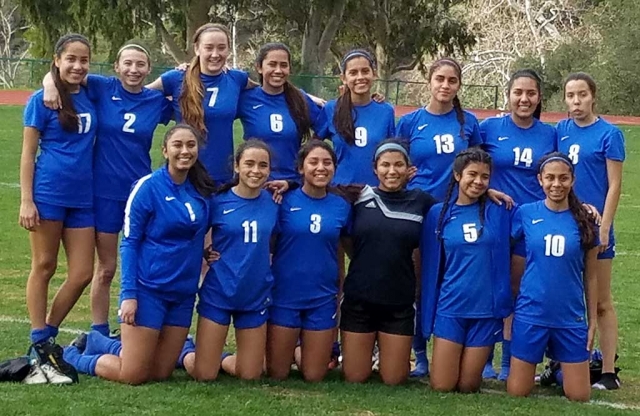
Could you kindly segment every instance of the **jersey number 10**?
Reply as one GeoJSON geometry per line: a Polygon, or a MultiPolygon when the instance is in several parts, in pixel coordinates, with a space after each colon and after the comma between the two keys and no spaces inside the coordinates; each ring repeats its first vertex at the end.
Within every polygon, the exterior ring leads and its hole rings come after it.
{"type": "Polygon", "coordinates": [[[563,257],[565,250],[565,237],[561,235],[554,235],[548,234],[544,236],[545,244],[545,256],[550,257],[550,256],[557,257],[563,257]]]}

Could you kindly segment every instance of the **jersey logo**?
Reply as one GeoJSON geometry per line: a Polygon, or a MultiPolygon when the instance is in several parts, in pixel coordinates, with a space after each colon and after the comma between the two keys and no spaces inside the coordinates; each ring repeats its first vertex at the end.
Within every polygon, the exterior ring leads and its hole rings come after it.
{"type": "Polygon", "coordinates": [[[564,140],[569,138],[569,136],[563,136],[559,139],[562,141],[564,141],[564,140]]]}
{"type": "Polygon", "coordinates": [[[121,98],[116,96],[113,96],[111,97],[112,101],[119,101],[123,100],[121,98]]]}
{"type": "Polygon", "coordinates": [[[497,140],[499,141],[503,141],[509,139],[509,137],[505,136],[500,136],[502,137],[498,137],[497,140]]]}
{"type": "Polygon", "coordinates": [[[376,208],[376,205],[374,201],[373,201],[369,202],[369,203],[365,205],[365,208],[376,208]]]}
{"type": "Polygon", "coordinates": [[[303,208],[297,207],[291,207],[290,210],[290,212],[300,211],[303,208]]]}
{"type": "Polygon", "coordinates": [[[261,311],[260,314],[260,315],[264,315],[266,313],[266,309],[265,309],[261,311]]]}
{"type": "Polygon", "coordinates": [[[263,104],[260,104],[256,105],[252,106],[252,107],[254,110],[259,108],[263,106],[263,104]]]}
{"type": "Polygon", "coordinates": [[[223,210],[223,215],[225,215],[230,213],[236,210],[234,207],[233,209],[229,209],[223,210]]]}
{"type": "Polygon", "coordinates": [[[424,124],[417,127],[418,132],[419,131],[421,131],[428,126],[428,124],[424,124]]]}
{"type": "Polygon", "coordinates": [[[177,199],[174,197],[166,196],[165,199],[167,201],[171,201],[177,199]]]}
{"type": "Polygon", "coordinates": [[[533,219],[531,223],[534,224],[534,225],[544,221],[544,219],[535,219],[534,221],[533,219]]]}

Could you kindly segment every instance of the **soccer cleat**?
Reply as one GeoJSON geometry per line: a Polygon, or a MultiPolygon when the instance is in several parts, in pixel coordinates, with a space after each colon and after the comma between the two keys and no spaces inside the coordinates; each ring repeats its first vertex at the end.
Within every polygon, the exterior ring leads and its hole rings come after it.
{"type": "Polygon", "coordinates": [[[592,388],[599,390],[615,390],[620,388],[620,380],[616,373],[602,373],[601,379],[596,383],[592,385],[592,388]]]}
{"type": "Polygon", "coordinates": [[[73,339],[69,345],[77,348],[81,354],[84,353],[87,343],[87,333],[83,332],[73,339]]]}
{"type": "Polygon", "coordinates": [[[486,380],[489,379],[497,379],[498,375],[494,369],[492,363],[488,362],[487,362],[484,367],[482,374],[482,378],[486,380]]]}
{"type": "Polygon", "coordinates": [[[557,384],[557,380],[556,373],[561,369],[560,363],[556,361],[550,360],[548,364],[545,366],[545,370],[541,373],[538,380],[541,386],[551,386],[557,384]]]}
{"type": "Polygon", "coordinates": [[[498,376],[498,380],[501,381],[506,382],[509,376],[510,368],[508,367],[502,367],[500,372],[498,376]]]}
{"type": "Polygon", "coordinates": [[[121,340],[121,330],[118,328],[110,332],[109,337],[109,338],[114,339],[121,340]]]}
{"type": "Polygon", "coordinates": [[[50,384],[70,384],[79,382],[77,371],[63,359],[63,349],[51,339],[42,343],[31,345],[29,352],[29,357],[36,360],[48,380],[50,384]]]}
{"type": "Polygon", "coordinates": [[[21,381],[25,384],[33,385],[38,384],[45,384],[49,382],[44,372],[36,360],[32,360],[30,370],[27,376],[21,381]]]}
{"type": "Polygon", "coordinates": [[[379,349],[377,343],[376,344],[373,351],[372,358],[372,371],[375,372],[379,372],[379,349]]]}

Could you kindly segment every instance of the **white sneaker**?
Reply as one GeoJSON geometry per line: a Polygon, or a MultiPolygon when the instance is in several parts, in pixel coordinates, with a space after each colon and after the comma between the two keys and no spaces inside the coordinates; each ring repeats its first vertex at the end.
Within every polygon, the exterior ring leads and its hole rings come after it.
{"type": "Polygon", "coordinates": [[[28,374],[23,381],[24,384],[45,384],[49,382],[43,371],[40,367],[37,362],[32,362],[30,370],[28,374]]]}
{"type": "Polygon", "coordinates": [[[51,363],[48,362],[40,364],[41,370],[44,374],[49,383],[54,384],[71,384],[74,382],[72,378],[66,375],[60,371],[54,366],[51,363]]]}

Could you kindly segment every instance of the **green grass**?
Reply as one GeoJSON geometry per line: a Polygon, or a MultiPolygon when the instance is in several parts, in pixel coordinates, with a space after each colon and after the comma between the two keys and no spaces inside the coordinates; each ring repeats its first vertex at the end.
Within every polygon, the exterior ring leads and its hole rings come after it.
{"type": "MultiPolygon", "coordinates": [[[[622,368],[623,389],[615,392],[593,392],[593,400],[637,406],[635,410],[620,410],[601,405],[568,403],[557,389],[538,389],[533,399],[516,399],[505,396],[503,384],[495,382],[485,384],[483,394],[469,395],[435,393],[423,382],[413,381],[402,387],[389,388],[376,379],[362,385],[349,385],[341,381],[339,372],[333,372],[325,382],[313,385],[304,383],[296,372],[285,382],[264,381],[249,383],[222,376],[216,383],[202,384],[191,381],[184,372],[178,371],[169,382],[151,384],[135,388],[83,376],[79,385],[65,387],[0,384],[1,415],[37,414],[42,415],[194,414],[319,415],[472,414],[477,415],[511,414],[518,415],[560,413],[571,415],[604,415],[637,413],[640,409],[640,305],[640,282],[635,273],[640,255],[640,223],[634,219],[640,212],[640,128],[624,128],[627,140],[628,160],[625,164],[624,189],[616,225],[618,246],[613,287],[620,323],[620,364],[622,368]]],[[[0,291],[0,357],[7,358],[23,354],[27,348],[29,327],[24,297],[24,289],[30,265],[30,253],[27,235],[17,224],[19,202],[18,169],[21,144],[21,107],[0,107],[0,291]]],[[[89,300],[86,294],[67,318],[63,328],[87,329],[89,324],[89,300]]],[[[61,254],[58,272],[53,281],[50,296],[54,294],[66,271],[65,259],[61,254]]],[[[159,140],[153,150],[154,166],[160,165],[159,140]]],[[[69,342],[73,335],[64,332],[58,337],[61,343],[69,342]]],[[[118,283],[112,287],[113,306],[117,299],[118,283]]],[[[165,130],[161,127],[156,134],[158,140],[165,130]]],[[[236,136],[240,138],[240,127],[236,125],[236,136]]]]}

